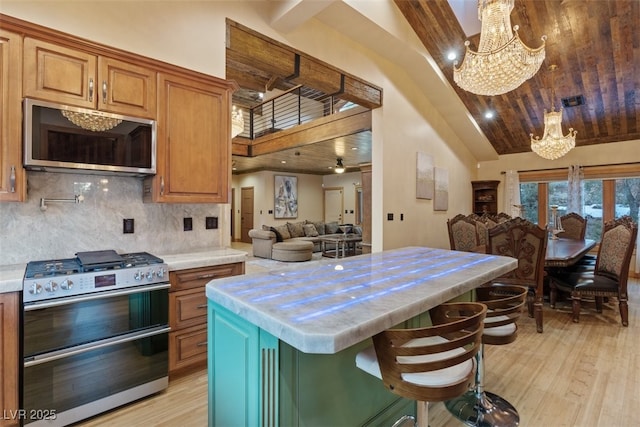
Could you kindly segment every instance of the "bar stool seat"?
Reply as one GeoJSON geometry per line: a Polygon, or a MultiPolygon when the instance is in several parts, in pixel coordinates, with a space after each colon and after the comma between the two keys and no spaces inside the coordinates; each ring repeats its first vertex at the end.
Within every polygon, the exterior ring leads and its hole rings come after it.
{"type": "MultiPolygon", "coordinates": [[[[356,366],[369,374],[381,379],[386,387],[393,393],[406,398],[416,400],[417,404],[416,426],[428,427],[428,402],[448,400],[465,393],[472,384],[475,372],[474,358],[480,348],[483,324],[487,309],[482,303],[446,303],[429,310],[433,326],[408,329],[389,329],[373,336],[373,344],[356,355],[356,366]]],[[[404,416],[396,424],[409,418],[414,417],[404,416]]]]}

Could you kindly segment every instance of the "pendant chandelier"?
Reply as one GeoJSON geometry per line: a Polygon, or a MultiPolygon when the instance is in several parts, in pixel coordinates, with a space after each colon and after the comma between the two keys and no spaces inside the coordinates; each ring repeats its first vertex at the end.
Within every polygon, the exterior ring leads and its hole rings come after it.
{"type": "Polygon", "coordinates": [[[67,110],[61,110],[61,114],[71,122],[82,129],[89,130],[94,132],[105,131],[112,129],[122,122],[122,120],[117,118],[95,114],[84,113],[67,110]]]}
{"type": "Polygon", "coordinates": [[[243,114],[241,109],[237,109],[234,105],[231,116],[232,127],[231,125],[231,137],[233,138],[235,137],[244,131],[244,123],[243,114]]]}
{"type": "Polygon", "coordinates": [[[562,130],[562,107],[559,111],[555,111],[554,106],[555,95],[553,74],[557,66],[552,64],[549,68],[551,75],[551,111],[544,110],[544,132],[542,138],[533,136],[533,133],[530,134],[531,140],[531,148],[533,152],[546,159],[553,160],[562,157],[575,147],[575,139],[577,131],[570,127],[568,135],[563,135],[562,130]]]}
{"type": "Polygon", "coordinates": [[[460,88],[478,95],[494,96],[510,92],[532,77],[539,69],[545,57],[545,46],[546,36],[542,36],[542,45],[535,49],[530,48],[523,43],[519,37],[517,24],[512,30],[510,16],[514,6],[514,0],[478,0],[478,16],[481,21],[481,28],[479,48],[476,53],[469,48],[470,41],[465,42],[466,52],[462,63],[459,68],[454,64],[453,79],[460,88]]]}

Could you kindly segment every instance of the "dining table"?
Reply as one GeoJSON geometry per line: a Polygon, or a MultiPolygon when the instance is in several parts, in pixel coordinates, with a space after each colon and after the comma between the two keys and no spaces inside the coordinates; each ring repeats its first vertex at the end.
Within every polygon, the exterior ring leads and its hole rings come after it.
{"type": "Polygon", "coordinates": [[[565,238],[548,239],[545,260],[545,268],[561,267],[568,267],[576,263],[596,245],[596,240],[588,239],[581,240],[565,238]]]}

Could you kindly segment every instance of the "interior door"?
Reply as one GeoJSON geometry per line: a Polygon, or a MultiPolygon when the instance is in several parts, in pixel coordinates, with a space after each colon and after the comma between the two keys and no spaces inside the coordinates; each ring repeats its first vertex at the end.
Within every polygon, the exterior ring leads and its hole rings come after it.
{"type": "Polygon", "coordinates": [[[343,214],[342,216],[343,208],[343,187],[337,187],[333,188],[324,188],[324,223],[335,221],[342,225],[343,214]]]}
{"type": "Polygon", "coordinates": [[[243,187],[241,190],[241,236],[240,241],[246,243],[251,243],[251,239],[247,233],[253,228],[254,224],[254,187],[243,187]]]}

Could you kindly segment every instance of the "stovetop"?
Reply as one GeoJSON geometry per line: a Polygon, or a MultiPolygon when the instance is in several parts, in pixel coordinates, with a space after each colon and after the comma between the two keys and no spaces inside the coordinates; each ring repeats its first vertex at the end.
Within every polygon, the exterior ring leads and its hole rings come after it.
{"type": "Polygon", "coordinates": [[[76,258],[57,259],[53,260],[33,261],[28,263],[25,272],[25,279],[65,275],[80,273],[121,269],[125,268],[140,267],[163,263],[163,260],[146,252],[141,252],[122,254],[118,254],[112,250],[105,251],[79,252],[76,258]]]}
{"type": "Polygon", "coordinates": [[[104,251],[78,252],[75,258],[69,258],[28,262],[23,281],[23,302],[25,306],[48,300],[114,290],[151,285],[169,286],[168,267],[163,260],[146,252],[119,254],[112,250],[104,251]]]}

